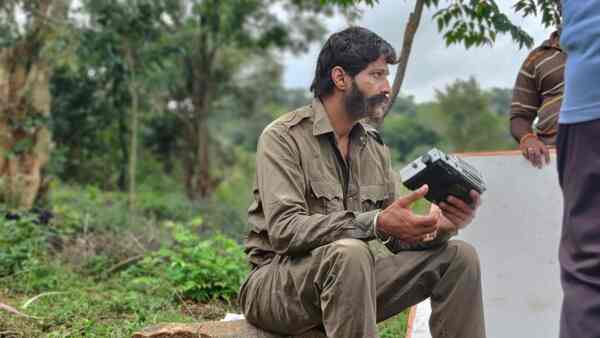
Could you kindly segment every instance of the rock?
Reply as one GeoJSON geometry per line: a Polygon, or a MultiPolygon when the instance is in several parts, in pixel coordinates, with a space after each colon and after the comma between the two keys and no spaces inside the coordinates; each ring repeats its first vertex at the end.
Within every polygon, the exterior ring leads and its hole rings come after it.
{"type": "MultiPolygon", "coordinates": [[[[192,324],[179,324],[175,323],[161,324],[149,327],[139,332],[134,333],[133,338],[284,338],[284,336],[277,335],[269,333],[255,327],[243,320],[230,321],[208,322],[192,324]]],[[[294,338],[326,338],[323,332],[317,330],[313,330],[294,338]]]]}

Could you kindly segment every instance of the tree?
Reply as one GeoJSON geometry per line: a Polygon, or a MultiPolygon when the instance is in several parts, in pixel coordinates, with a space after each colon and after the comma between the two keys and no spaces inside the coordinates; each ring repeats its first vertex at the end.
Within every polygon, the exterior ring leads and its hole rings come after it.
{"type": "Polygon", "coordinates": [[[475,79],[471,77],[468,81],[459,80],[446,87],[445,91],[436,91],[437,102],[439,109],[439,114],[436,119],[436,124],[442,126],[441,133],[443,139],[450,151],[456,152],[490,150],[506,149],[509,139],[505,127],[506,123],[505,119],[490,111],[488,96],[483,92],[475,79]]]}
{"type": "MultiPolygon", "coordinates": [[[[503,13],[495,0],[416,0],[413,11],[410,15],[404,31],[403,43],[398,60],[398,65],[392,87],[391,99],[386,112],[381,120],[371,121],[377,126],[381,127],[384,118],[391,110],[403,84],[415,36],[418,29],[424,8],[437,9],[433,17],[437,23],[439,32],[443,35],[447,45],[458,44],[463,44],[467,49],[473,46],[493,45],[498,34],[509,34],[514,41],[521,47],[531,47],[533,43],[531,36],[519,26],[511,22],[507,15],[503,13]]],[[[542,23],[546,27],[557,25],[560,21],[559,0],[518,0],[512,8],[523,17],[540,14],[542,23]]],[[[369,6],[374,6],[380,0],[322,0],[327,3],[336,3],[348,7],[364,3],[369,6]]]]}
{"type": "Polygon", "coordinates": [[[118,44],[113,38],[99,30],[83,29],[79,34],[81,40],[86,42],[78,44],[76,55],[76,67],[58,67],[51,79],[52,113],[51,120],[51,130],[56,149],[50,163],[59,163],[53,168],[61,180],[76,182],[82,184],[95,184],[107,189],[119,189],[126,192],[127,183],[129,152],[129,134],[127,111],[131,101],[127,84],[127,75],[125,66],[118,57],[118,44]]]}
{"type": "Polygon", "coordinates": [[[50,113],[51,98],[49,90],[49,83],[54,63],[69,46],[65,42],[64,32],[71,3],[71,0],[15,0],[0,2],[0,200],[15,208],[32,208],[39,191],[44,189],[45,182],[42,172],[50,156],[51,140],[47,125],[50,113]]]}
{"type": "MultiPolygon", "coordinates": [[[[267,55],[276,49],[298,51],[305,50],[310,42],[320,38],[325,32],[320,20],[321,16],[333,14],[334,6],[307,0],[242,0],[230,1],[208,0],[172,1],[167,15],[163,17],[163,26],[167,32],[166,42],[178,49],[178,59],[168,67],[168,74],[165,79],[169,94],[168,102],[180,122],[183,145],[186,150],[182,159],[187,193],[190,199],[198,200],[209,196],[220,182],[219,174],[222,170],[215,162],[216,154],[223,153],[217,133],[211,123],[217,109],[216,105],[222,93],[235,93],[239,89],[238,80],[252,70],[257,57],[267,55]],[[286,21],[273,10],[276,4],[291,17],[286,21]]],[[[268,67],[260,71],[268,71],[268,67]]]]}
{"type": "Polygon", "coordinates": [[[396,162],[401,162],[405,163],[413,159],[415,149],[426,147],[431,147],[436,145],[441,141],[440,137],[437,133],[413,118],[406,115],[392,114],[387,118],[382,130],[382,135],[386,143],[392,151],[393,157],[396,162]]]}
{"type": "Polygon", "coordinates": [[[512,89],[508,88],[499,88],[495,87],[486,91],[489,98],[490,106],[490,110],[498,115],[507,117],[509,113],[512,99],[512,89]]]}
{"type": "Polygon", "coordinates": [[[96,1],[86,0],[85,5],[92,19],[92,29],[97,28],[113,43],[112,49],[109,49],[109,55],[103,55],[109,59],[117,58],[120,65],[125,71],[126,84],[130,98],[129,113],[130,120],[129,124],[130,136],[128,178],[129,202],[130,208],[134,208],[135,204],[136,176],[138,149],[140,111],[142,104],[141,93],[144,82],[143,78],[153,65],[161,63],[166,54],[166,50],[159,48],[156,42],[161,36],[160,32],[162,28],[161,19],[171,5],[169,0],[136,0],[126,1],[114,0],[96,1]]]}
{"type": "Polygon", "coordinates": [[[397,98],[390,110],[390,114],[399,114],[403,115],[412,116],[416,115],[417,111],[417,105],[414,96],[408,95],[400,94],[397,98]]]}

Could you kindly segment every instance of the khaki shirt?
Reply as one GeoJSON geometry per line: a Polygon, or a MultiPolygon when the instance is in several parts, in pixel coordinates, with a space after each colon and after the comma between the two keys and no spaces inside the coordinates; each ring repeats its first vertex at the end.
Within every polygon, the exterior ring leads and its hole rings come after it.
{"type": "Polygon", "coordinates": [[[533,129],[543,142],[547,144],[554,144],[558,126],[558,119],[564,91],[564,69],[566,61],[566,56],[559,44],[559,32],[554,32],[549,39],[530,53],[521,68],[514,87],[511,109],[511,118],[522,117],[533,122],[536,117],[539,117],[533,129]]]}
{"type": "MultiPolygon", "coordinates": [[[[259,139],[256,157],[256,177],[253,192],[254,200],[248,211],[248,220],[251,227],[246,242],[246,250],[250,263],[254,266],[261,266],[268,263],[277,255],[306,255],[313,249],[343,238],[351,238],[367,240],[374,239],[373,222],[375,214],[396,199],[396,180],[391,164],[389,149],[384,144],[377,130],[362,122],[356,124],[350,132],[349,156],[345,161],[337,147],[333,129],[321,101],[316,98],[310,105],[286,114],[266,127],[259,139]]],[[[395,240],[387,244],[393,252],[407,247],[395,240]]]]}

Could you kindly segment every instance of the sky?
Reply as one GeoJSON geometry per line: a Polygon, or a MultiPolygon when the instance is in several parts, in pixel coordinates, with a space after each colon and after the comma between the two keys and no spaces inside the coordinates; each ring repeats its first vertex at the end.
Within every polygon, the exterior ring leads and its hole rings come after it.
{"type": "MultiPolygon", "coordinates": [[[[456,79],[466,79],[472,76],[478,80],[483,88],[498,87],[509,88],[513,86],[518,70],[528,52],[527,48],[521,49],[507,36],[499,36],[494,46],[473,47],[467,51],[462,45],[447,47],[437,29],[436,23],[432,20],[433,10],[426,10],[423,14],[418,32],[415,38],[402,92],[414,96],[418,103],[434,99],[436,89],[442,90],[456,79]]],[[[364,7],[363,17],[355,23],[375,32],[391,43],[399,53],[405,26],[413,6],[413,0],[381,0],[373,7],[364,7]]],[[[287,88],[308,88],[312,80],[314,69],[321,44],[314,44],[308,53],[296,55],[287,52],[283,59],[285,64],[284,83],[287,88]]],[[[552,31],[543,28],[538,18],[522,18],[514,14],[511,7],[515,0],[498,0],[500,7],[510,16],[514,23],[521,25],[534,38],[536,46],[544,41],[552,31]]],[[[343,17],[332,17],[325,23],[330,32],[341,30],[348,26],[343,17]]],[[[390,82],[392,83],[395,69],[391,68],[390,82]]]]}

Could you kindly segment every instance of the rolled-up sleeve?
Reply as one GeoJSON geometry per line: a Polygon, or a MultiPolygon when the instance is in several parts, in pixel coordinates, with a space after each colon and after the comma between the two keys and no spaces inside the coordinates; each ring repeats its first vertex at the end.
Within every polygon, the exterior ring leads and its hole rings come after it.
{"type": "Polygon", "coordinates": [[[306,197],[307,185],[300,154],[299,146],[281,126],[273,126],[266,129],[261,136],[258,144],[256,164],[258,191],[262,202],[269,239],[274,250],[280,255],[297,255],[304,254],[315,248],[343,238],[352,238],[368,240],[373,238],[373,231],[372,222],[377,211],[364,212],[342,211],[325,214],[310,214],[306,197]]]}

